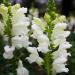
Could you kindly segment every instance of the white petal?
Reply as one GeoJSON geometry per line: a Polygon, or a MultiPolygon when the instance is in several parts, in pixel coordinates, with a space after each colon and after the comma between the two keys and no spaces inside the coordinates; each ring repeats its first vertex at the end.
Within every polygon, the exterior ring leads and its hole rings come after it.
{"type": "Polygon", "coordinates": [[[39,54],[37,52],[37,48],[35,47],[27,47],[28,52],[36,54],[39,54]]]}
{"type": "Polygon", "coordinates": [[[26,58],[29,62],[30,64],[36,62],[36,60],[37,60],[39,56],[35,54],[30,54],[30,56],[26,58]]]}
{"type": "Polygon", "coordinates": [[[18,67],[16,70],[17,71],[17,75],[29,75],[29,71],[24,67],[23,66],[22,62],[23,61],[19,60],[18,67]]]}
{"type": "Polygon", "coordinates": [[[19,8],[17,11],[18,14],[23,13],[21,14],[27,13],[27,8],[21,7],[23,8],[19,8]]]}

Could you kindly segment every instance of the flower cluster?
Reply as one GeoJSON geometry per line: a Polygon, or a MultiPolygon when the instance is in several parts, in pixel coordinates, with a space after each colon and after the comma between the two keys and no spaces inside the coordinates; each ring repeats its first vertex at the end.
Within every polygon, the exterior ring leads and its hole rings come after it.
{"type": "Polygon", "coordinates": [[[62,22],[60,20],[58,23],[55,22],[57,22],[57,19],[53,22],[56,23],[56,24],[54,28],[53,30],[52,37],[53,43],[55,48],[56,47],[58,46],[58,50],[53,53],[53,60],[54,58],[53,64],[53,68],[56,73],[67,72],[69,71],[67,67],[66,69],[66,63],[69,55],[70,56],[71,56],[70,53],[67,52],[67,48],[68,49],[72,46],[68,41],[67,43],[66,38],[69,36],[70,32],[71,31],[65,31],[65,30],[67,26],[67,24],[63,21],[65,21],[65,17],[63,16],[59,17],[58,20],[59,18],[61,19],[59,20],[63,19],[62,22]]]}
{"type": "MultiPolygon", "coordinates": [[[[67,52],[67,49],[71,47],[71,44],[70,43],[66,41],[66,39],[69,35],[70,33],[69,31],[65,31],[65,30],[67,26],[67,25],[64,20],[66,19],[64,18],[66,17],[62,16],[58,18],[57,18],[53,21],[51,22],[55,25],[54,26],[51,36],[51,40],[49,39],[48,34],[49,32],[46,31],[47,25],[46,21],[43,19],[37,17],[31,16],[33,18],[31,18],[24,14],[28,13],[27,12],[27,8],[22,7],[22,9],[19,4],[13,5],[14,6],[9,6],[7,7],[2,4],[1,6],[0,4],[0,13],[2,16],[2,20],[0,20],[0,34],[3,38],[5,44],[4,49],[3,57],[6,59],[12,59],[16,56],[14,54],[16,50],[22,50],[23,47],[25,51],[26,50],[29,54],[29,56],[27,56],[26,55],[25,60],[30,63],[28,64],[36,63],[40,66],[43,65],[44,61],[45,61],[43,57],[45,56],[40,55],[40,53],[44,55],[45,54],[52,51],[51,47],[50,49],[51,42],[54,46],[54,48],[59,47],[58,50],[52,52],[53,58],[54,59],[53,62],[53,71],[57,72],[55,73],[64,72],[68,72],[68,68],[65,67],[67,59],[67,57],[71,54],[67,52]]],[[[18,63],[18,68],[16,69],[17,75],[29,75],[29,71],[23,66],[22,61],[19,57],[17,57],[19,62],[18,63]]]]}

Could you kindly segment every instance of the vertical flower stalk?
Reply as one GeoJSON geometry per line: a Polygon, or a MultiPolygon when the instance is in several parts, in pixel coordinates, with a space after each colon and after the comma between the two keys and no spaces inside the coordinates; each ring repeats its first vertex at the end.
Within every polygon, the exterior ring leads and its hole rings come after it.
{"type": "MultiPolygon", "coordinates": [[[[48,33],[48,37],[51,42],[51,37],[54,26],[54,24],[52,22],[56,17],[57,16],[55,12],[56,12],[56,10],[55,5],[53,0],[48,0],[48,8],[47,12],[44,17],[45,21],[46,20],[48,27],[47,25],[46,32],[48,33]]],[[[49,49],[52,50],[45,54],[44,62],[45,60],[44,64],[47,74],[48,75],[52,75],[52,62],[53,64],[52,53],[53,46],[50,42],[49,49]]]]}

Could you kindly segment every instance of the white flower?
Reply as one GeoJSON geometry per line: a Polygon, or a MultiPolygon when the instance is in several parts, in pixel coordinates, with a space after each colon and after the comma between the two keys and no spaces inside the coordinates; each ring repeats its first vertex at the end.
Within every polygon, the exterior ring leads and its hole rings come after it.
{"type": "Polygon", "coordinates": [[[28,55],[30,56],[26,58],[29,62],[30,64],[35,62],[39,65],[42,65],[43,61],[44,60],[40,57],[39,56],[38,51],[37,53],[37,48],[33,47],[28,47],[28,51],[32,54],[28,55]]]}
{"type": "Polygon", "coordinates": [[[46,34],[43,33],[43,31],[38,25],[34,24],[32,26],[33,34],[31,36],[36,39],[37,39],[38,43],[39,43],[38,48],[37,48],[39,52],[45,53],[49,51],[48,47],[50,43],[48,38],[46,34]]]}
{"type": "Polygon", "coordinates": [[[13,57],[13,51],[16,49],[13,47],[9,47],[7,44],[4,48],[5,52],[3,53],[3,57],[6,59],[12,59],[13,57]]]}
{"type": "Polygon", "coordinates": [[[36,39],[37,39],[37,37],[41,35],[42,33],[43,35],[43,32],[41,28],[35,24],[34,24],[30,27],[32,27],[33,34],[31,36],[36,39]]]}
{"type": "Polygon", "coordinates": [[[52,34],[52,40],[55,47],[56,47],[61,44],[65,42],[66,42],[66,38],[69,36],[70,32],[68,31],[61,31],[63,32],[60,31],[58,32],[56,32],[52,34]]]}
{"type": "Polygon", "coordinates": [[[28,31],[29,31],[25,24],[27,23],[19,22],[17,24],[13,25],[12,32],[13,35],[28,35],[28,31]]]}
{"type": "Polygon", "coordinates": [[[41,43],[45,42],[49,44],[49,40],[47,35],[45,34],[43,34],[37,37],[37,41],[41,43]]]}
{"type": "Polygon", "coordinates": [[[16,13],[18,14],[22,14],[27,13],[27,8],[21,7],[23,8],[19,8],[16,13]]]}
{"type": "Polygon", "coordinates": [[[29,61],[30,64],[35,62],[39,65],[42,65],[43,61],[44,60],[40,57],[39,56],[38,54],[30,54],[29,57],[25,58],[29,61]]]}
{"type": "Polygon", "coordinates": [[[70,53],[66,52],[68,51],[64,49],[60,49],[58,50],[54,52],[53,52],[52,56],[53,54],[53,59],[55,59],[61,57],[65,57],[67,59],[68,56],[71,56],[70,53]]]}
{"type": "Polygon", "coordinates": [[[12,34],[13,36],[22,35],[28,35],[28,31],[29,31],[28,27],[30,24],[29,18],[25,16],[24,12],[25,14],[27,12],[27,8],[22,7],[21,9],[20,7],[16,5],[14,6],[13,6],[11,11],[13,15],[11,19],[12,21],[12,34]],[[13,13],[13,11],[14,11],[14,12],[13,13]]]}
{"type": "Polygon", "coordinates": [[[28,29],[29,23],[30,25],[29,19],[27,16],[26,18],[24,14],[19,15],[21,14],[18,15],[17,13],[15,16],[14,14],[11,20],[12,20],[12,34],[15,35],[27,35],[29,30],[28,29]]]}
{"type": "Polygon", "coordinates": [[[65,31],[65,30],[67,26],[67,24],[62,22],[63,23],[57,23],[54,28],[52,34],[51,38],[54,45],[54,47],[56,47],[65,42],[67,37],[70,35],[70,31],[65,31]]]}
{"type": "Polygon", "coordinates": [[[59,47],[59,49],[67,49],[71,47],[72,46],[69,42],[66,42],[62,43],[59,47]]]}
{"type": "Polygon", "coordinates": [[[56,39],[52,41],[54,45],[54,47],[56,47],[65,42],[67,40],[64,38],[59,38],[57,39],[56,39]]]}
{"type": "Polygon", "coordinates": [[[29,71],[24,67],[23,66],[22,62],[23,61],[19,60],[18,67],[16,70],[17,71],[17,75],[29,75],[29,71]]]}
{"type": "Polygon", "coordinates": [[[61,38],[63,37],[64,38],[68,37],[70,35],[70,31],[55,31],[55,33],[54,31],[52,35],[54,39],[61,38]]]}
{"type": "Polygon", "coordinates": [[[37,25],[36,24],[32,24],[32,30],[34,31],[38,30],[36,31],[42,31],[43,32],[41,28],[37,25]]]}
{"type": "Polygon", "coordinates": [[[39,18],[33,17],[32,24],[34,24],[38,26],[44,31],[46,28],[47,22],[46,24],[45,20],[39,18]]]}
{"type": "Polygon", "coordinates": [[[23,48],[21,47],[27,48],[30,42],[29,41],[29,37],[27,36],[14,36],[16,37],[12,37],[12,46],[16,47],[17,48],[23,48]]]}
{"type": "Polygon", "coordinates": [[[25,26],[28,26],[29,25],[29,18],[28,17],[25,17],[25,15],[23,14],[22,15],[18,15],[18,14],[13,16],[11,20],[12,20],[13,26],[14,24],[19,24],[20,25],[22,23],[23,24],[24,23],[25,26]],[[22,23],[22,22],[24,22],[22,23]],[[20,24],[19,23],[20,23],[20,24]]]}
{"type": "Polygon", "coordinates": [[[57,23],[54,28],[54,30],[62,30],[66,29],[67,25],[66,23],[57,23]]]}
{"type": "Polygon", "coordinates": [[[47,53],[49,51],[48,47],[50,43],[48,38],[47,35],[43,34],[39,36],[38,35],[37,40],[39,44],[38,47],[38,51],[43,53],[47,53]]]}
{"type": "Polygon", "coordinates": [[[53,69],[56,73],[67,72],[69,71],[68,68],[64,67],[66,66],[65,62],[66,64],[67,59],[63,57],[58,57],[60,58],[55,59],[53,63],[53,69]]]}
{"type": "Polygon", "coordinates": [[[64,41],[66,42],[60,44],[58,50],[54,52],[53,53],[53,60],[54,58],[53,65],[53,71],[57,72],[55,73],[68,72],[69,71],[68,68],[65,67],[66,63],[68,59],[68,56],[71,56],[71,54],[67,52],[67,50],[66,49],[71,47],[71,43],[70,45],[69,42],[68,42],[64,41]]]}
{"type": "Polygon", "coordinates": [[[32,53],[33,54],[38,54],[37,49],[36,47],[27,47],[28,52],[32,53]]]}

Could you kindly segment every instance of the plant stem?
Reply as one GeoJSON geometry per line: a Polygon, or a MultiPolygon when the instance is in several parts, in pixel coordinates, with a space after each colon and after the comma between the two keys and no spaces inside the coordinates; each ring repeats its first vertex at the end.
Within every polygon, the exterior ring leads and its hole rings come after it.
{"type": "MultiPolygon", "coordinates": [[[[48,24],[46,31],[48,33],[48,37],[51,42],[51,37],[54,26],[55,25],[51,22],[56,18],[56,13],[55,15],[56,10],[55,5],[53,0],[48,0],[48,10],[46,15],[45,16],[46,22],[47,20],[47,26],[48,24]]],[[[52,75],[52,65],[53,61],[52,56],[52,51],[49,52],[45,54],[44,62],[44,66],[46,70],[47,75],[52,75]]],[[[52,46],[51,43],[49,47],[50,49],[50,50],[54,49],[50,46],[52,46]]]]}

